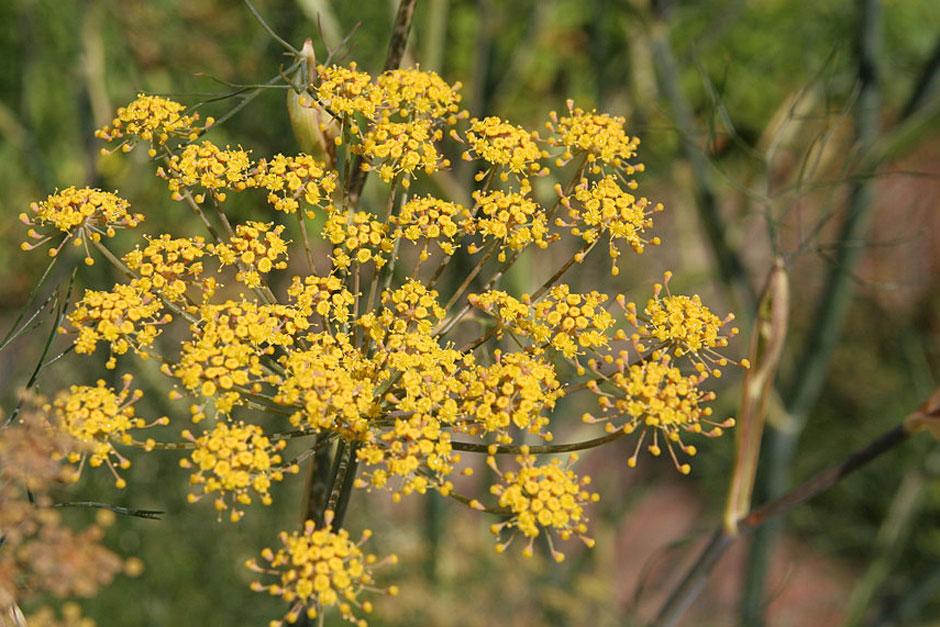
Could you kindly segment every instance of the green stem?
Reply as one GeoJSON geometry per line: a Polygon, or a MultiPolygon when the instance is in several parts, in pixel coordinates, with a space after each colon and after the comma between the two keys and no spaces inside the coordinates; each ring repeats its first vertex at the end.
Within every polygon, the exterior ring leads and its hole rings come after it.
{"type": "MultiPolygon", "coordinates": [[[[784,393],[789,421],[785,427],[771,429],[764,435],[766,456],[762,462],[757,487],[764,499],[774,498],[784,491],[789,482],[789,473],[799,440],[809,414],[819,399],[845,319],[852,302],[854,287],[852,275],[863,248],[857,244],[865,238],[872,213],[873,189],[867,172],[862,172],[850,188],[848,214],[842,226],[834,262],[830,269],[815,315],[813,328],[805,341],[794,371],[795,377],[784,393]]],[[[878,82],[877,64],[881,53],[882,18],[880,0],[859,0],[858,62],[859,94],[856,106],[856,144],[858,153],[863,156],[876,140],[879,130],[881,97],[878,82]]],[[[781,529],[781,524],[774,524],[759,530],[755,535],[748,557],[741,606],[742,625],[754,627],[762,625],[768,572],[772,550],[781,529]]]]}

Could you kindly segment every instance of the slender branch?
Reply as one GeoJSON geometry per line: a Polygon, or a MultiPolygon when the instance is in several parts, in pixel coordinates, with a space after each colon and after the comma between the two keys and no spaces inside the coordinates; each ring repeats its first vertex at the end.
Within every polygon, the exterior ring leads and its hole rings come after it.
{"type": "Polygon", "coordinates": [[[88,508],[108,510],[120,515],[143,518],[148,519],[159,520],[165,512],[161,510],[141,509],[123,507],[105,503],[85,501],[73,502],[54,503],[51,507],[58,508],[88,508]]]}
{"type": "Polygon", "coordinates": [[[714,531],[705,547],[693,564],[667,598],[652,625],[661,626],[675,625],[700,592],[708,575],[737,537],[758,529],[770,522],[787,514],[798,506],[827,491],[842,479],[906,441],[911,436],[903,425],[898,425],[883,434],[861,449],[849,455],[844,461],[817,474],[773,501],[767,503],[740,519],[737,526],[737,536],[731,534],[721,525],[714,531]]]}
{"type": "MultiPolygon", "coordinates": [[[[613,433],[593,439],[565,444],[549,445],[536,445],[525,447],[521,445],[496,445],[495,454],[521,454],[524,447],[532,454],[558,454],[583,450],[594,448],[616,440],[628,434],[621,429],[613,433]]],[[[490,446],[483,444],[455,441],[452,445],[453,450],[486,454],[490,453],[490,446]]]]}
{"type": "Polygon", "coordinates": [[[269,24],[268,24],[260,13],[250,0],[244,0],[245,5],[256,20],[269,35],[283,47],[295,55],[299,55],[299,51],[288,42],[279,36],[269,24]]]}

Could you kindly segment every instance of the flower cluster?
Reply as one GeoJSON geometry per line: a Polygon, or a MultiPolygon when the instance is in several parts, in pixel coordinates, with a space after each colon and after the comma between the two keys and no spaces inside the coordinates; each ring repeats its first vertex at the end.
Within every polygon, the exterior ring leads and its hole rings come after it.
{"type": "Polygon", "coordinates": [[[571,292],[569,286],[561,284],[549,289],[544,298],[532,304],[527,297],[520,301],[502,291],[491,291],[469,297],[470,304],[495,317],[499,335],[506,331],[533,340],[532,350],[539,354],[550,347],[569,359],[574,359],[586,349],[594,349],[607,346],[609,342],[608,330],[614,325],[614,317],[604,307],[608,295],[594,291],[582,294],[571,292]]]}
{"type": "Polygon", "coordinates": [[[160,327],[172,321],[172,316],[163,312],[163,305],[159,299],[136,283],[130,284],[117,284],[109,291],[87,290],[67,317],[68,321],[77,331],[74,350],[79,354],[93,354],[99,341],[108,342],[111,353],[106,365],[110,370],[116,366],[115,355],[123,355],[131,349],[143,357],[149,356],[148,350],[160,332],[160,327]]]}
{"type": "Polygon", "coordinates": [[[293,277],[291,284],[287,291],[291,306],[295,308],[300,315],[309,318],[315,314],[320,320],[324,328],[329,328],[332,322],[343,324],[348,323],[355,300],[353,294],[345,288],[342,279],[334,275],[324,277],[309,275],[302,278],[298,276],[293,277]]]}
{"type": "Polygon", "coordinates": [[[643,197],[639,199],[623,189],[615,176],[606,176],[592,184],[585,181],[576,188],[573,198],[563,197],[561,202],[567,208],[571,223],[560,218],[556,220],[557,226],[570,227],[572,235],[580,237],[588,244],[592,244],[605,234],[609,239],[609,253],[612,260],[612,275],[620,274],[616,262],[621,253],[614,240],[624,241],[638,254],[642,254],[647,244],[659,245],[660,237],[645,237],[645,231],[653,227],[652,213],[663,211],[661,203],[649,208],[649,201],[643,197]]]}
{"type": "Polygon", "coordinates": [[[390,222],[396,226],[392,234],[393,239],[403,238],[412,242],[425,241],[420,254],[420,262],[429,259],[428,249],[430,242],[434,242],[443,253],[448,256],[454,255],[458,247],[457,240],[464,223],[469,217],[469,211],[459,204],[442,200],[431,196],[415,197],[403,204],[398,215],[390,217],[390,222]]]}
{"type": "Polygon", "coordinates": [[[396,113],[404,119],[423,117],[432,120],[439,120],[449,125],[455,124],[461,115],[459,106],[461,99],[460,91],[461,83],[450,85],[435,73],[411,69],[394,69],[379,75],[376,80],[376,86],[380,90],[383,104],[391,113],[396,113]]]}
{"type": "Polygon", "coordinates": [[[216,279],[211,276],[203,277],[205,270],[203,259],[209,252],[204,238],[199,236],[188,238],[174,238],[167,234],[149,240],[143,249],[137,248],[123,256],[123,263],[139,277],[132,284],[144,294],[155,293],[172,303],[185,303],[188,289],[192,286],[198,287],[204,300],[212,297],[218,285],[216,279]]]}
{"type": "Polygon", "coordinates": [[[388,237],[388,225],[367,212],[361,211],[350,214],[337,211],[331,213],[323,229],[323,236],[335,246],[333,253],[333,263],[337,269],[347,271],[353,262],[361,265],[371,262],[380,269],[387,261],[385,254],[391,251],[392,245],[388,237]]]}
{"type": "Polygon", "coordinates": [[[379,96],[369,74],[359,71],[354,61],[349,67],[335,66],[326,67],[321,65],[317,69],[317,84],[315,92],[317,100],[332,114],[344,117],[351,117],[358,114],[370,119],[374,117],[379,101],[379,96]]]}
{"type": "Polygon", "coordinates": [[[250,492],[256,493],[264,505],[270,505],[272,500],[269,490],[273,481],[282,481],[285,471],[293,473],[299,472],[299,467],[294,464],[281,469],[282,458],[279,453],[287,446],[287,440],[280,440],[273,444],[259,426],[241,423],[230,424],[220,421],[209,431],[195,438],[187,429],[182,434],[194,447],[189,459],[180,460],[181,467],[194,470],[189,482],[198,487],[199,492],[189,494],[189,502],[195,502],[208,495],[218,493],[213,504],[219,515],[231,507],[230,518],[235,523],[245,514],[239,507],[252,505],[253,500],[250,492]]]}
{"type": "Polygon", "coordinates": [[[199,118],[198,112],[191,115],[185,113],[186,107],[180,103],[158,96],[139,94],[137,98],[126,106],[118,109],[111,123],[96,131],[95,136],[108,142],[123,139],[121,147],[124,152],[130,151],[139,139],[151,144],[150,157],[156,156],[156,147],[165,145],[172,138],[190,141],[195,140],[201,131],[213,125],[214,121],[211,117],[207,118],[204,128],[197,128],[195,125],[199,118]]]}
{"type": "Polygon", "coordinates": [[[621,256],[659,243],[652,217],[664,208],[637,193],[637,139],[627,134],[623,119],[568,105],[566,115],[551,114],[544,136],[496,117],[472,118],[460,108],[460,87],[421,69],[393,69],[373,77],[356,66],[316,66],[307,45],[303,56],[305,83],[288,97],[293,123],[300,112],[325,160],[302,153],[251,158],[248,150],[215,145],[181,103],[141,95],[97,134],[107,141],[149,142],[174,200],[185,200],[207,228],[204,236],[158,233],[123,252],[113,251],[115,231],[142,221],[119,196],[98,190],[68,188],[31,207],[27,250],[56,237],[87,247],[93,245],[128,278],[110,288],[88,290],[66,315],[77,355],[89,355],[103,342],[111,348],[106,367],[135,356],[155,358],[174,385],[170,399],[186,398],[192,422],[207,425],[168,443],[134,439],[147,424],[134,412],[139,393],[105,386],[73,386],[46,408],[67,446],[49,456],[110,467],[119,486],[118,470],[130,464],[117,447],[190,451],[179,463],[191,471],[191,502],[207,498],[234,522],[254,503],[271,504],[275,485],[310,458],[308,523],[248,566],[275,580],[253,585],[289,602],[288,623],[335,607],[343,618],[363,625],[376,557],[365,555],[328,511],[344,515],[352,488],[390,492],[392,501],[433,491],[504,519],[493,527],[501,551],[519,534],[531,556],[536,539],[546,538],[556,560],[564,557],[551,543],[578,535],[589,547],[587,507],[598,498],[571,466],[577,456],[540,463],[535,455],[569,452],[635,434],[634,466],[641,446],[656,456],[667,450],[682,474],[691,470],[677,455],[694,456],[693,436],[717,436],[734,422],[711,420],[712,391],[703,389],[732,360],[724,356],[735,330],[694,297],[670,293],[668,273],[643,308],[598,290],[580,291],[561,279],[604,241],[616,275],[621,256]],[[584,422],[603,425],[608,434],[581,442],[554,443],[553,433],[570,433],[560,400],[577,394],[598,407],[584,422]],[[550,278],[531,294],[499,288],[498,281],[523,256],[532,256],[550,278]],[[490,489],[478,498],[463,495],[460,476],[473,474],[463,456],[487,452],[490,489]],[[456,178],[445,173],[455,149],[467,160],[481,163],[473,189],[450,193],[456,178]],[[285,278],[292,250],[288,228],[300,229],[308,270],[285,278]],[[232,220],[235,208],[222,204],[237,191],[239,208],[258,207],[266,218],[232,220]],[[496,455],[521,452],[512,471],[498,468],[496,455]],[[432,181],[444,196],[410,195],[413,182],[425,190],[432,181]],[[290,441],[297,439],[297,462],[285,462],[290,441]],[[535,175],[552,181],[534,187],[535,175]],[[446,136],[460,145],[443,147],[446,136]]]}
{"type": "Polygon", "coordinates": [[[229,301],[221,304],[205,304],[198,308],[198,316],[191,326],[193,338],[181,344],[181,354],[176,365],[164,364],[163,373],[177,378],[187,390],[201,397],[202,402],[191,406],[192,417],[195,423],[205,418],[206,403],[212,400],[218,413],[229,414],[234,406],[241,403],[243,394],[261,391],[261,384],[278,381],[265,360],[275,353],[275,348],[293,345],[295,335],[309,326],[307,318],[288,305],[259,305],[246,301],[229,301]]]}
{"type": "MultiPolygon", "coordinates": [[[[364,590],[375,591],[373,571],[383,563],[396,564],[397,558],[392,555],[380,561],[375,555],[364,553],[361,547],[372,535],[367,529],[357,543],[353,541],[345,529],[333,530],[329,524],[318,529],[313,521],[308,520],[301,531],[290,534],[283,532],[278,536],[282,546],[275,551],[265,548],[261,553],[261,561],[252,558],[245,565],[254,572],[275,578],[275,583],[253,582],[252,589],[259,592],[265,591],[291,604],[285,619],[287,623],[296,623],[303,613],[310,619],[318,618],[325,608],[336,607],[345,620],[356,623],[360,627],[366,627],[366,621],[355,617],[354,606],[367,614],[372,612],[372,602],[358,600],[364,590]]],[[[383,591],[393,596],[398,593],[398,588],[391,586],[383,591]]],[[[272,621],[274,627],[282,625],[282,621],[272,621]]]]}
{"type": "Polygon", "coordinates": [[[548,156],[547,152],[539,148],[536,142],[538,135],[523,128],[506,122],[499,118],[490,116],[482,119],[471,118],[464,140],[468,146],[462,157],[467,160],[480,159],[495,167],[523,178],[531,174],[547,174],[547,170],[543,170],[540,160],[548,156]]]}
{"type": "MultiPolygon", "coordinates": [[[[673,295],[668,288],[672,273],[666,271],[663,283],[655,284],[653,294],[640,317],[635,303],[629,302],[624,304],[627,321],[637,329],[631,338],[637,351],[641,353],[648,349],[646,342],[652,342],[655,347],[668,347],[676,357],[689,356],[700,372],[709,372],[717,377],[722,376],[718,366],[723,367],[731,362],[716,350],[728,347],[729,339],[739,332],[735,326],[725,333],[724,327],[734,319],[734,314],[728,314],[724,319],[720,318],[704,305],[699,296],[673,295]]],[[[744,367],[748,367],[750,363],[745,359],[738,362],[744,367]]]]}
{"type": "Polygon", "coordinates": [[[401,185],[407,189],[410,185],[410,180],[418,171],[429,175],[450,165],[449,161],[441,156],[435,144],[442,138],[442,131],[435,129],[429,119],[420,119],[404,122],[396,122],[384,120],[377,123],[363,136],[362,143],[357,148],[357,153],[363,155],[362,169],[367,172],[376,169],[382,180],[386,183],[401,175],[401,185]]]}
{"type": "Polygon", "coordinates": [[[121,469],[128,469],[132,463],[115,448],[115,444],[128,445],[139,445],[152,449],[152,440],[141,442],[135,440],[131,432],[153,426],[169,424],[169,418],[163,417],[149,423],[136,415],[134,405],[144,394],[139,390],[131,391],[132,375],[124,375],[122,389],[116,392],[100,379],[95,386],[72,385],[69,390],[58,395],[47,411],[52,412],[55,427],[72,438],[75,442],[65,457],[71,462],[84,465],[86,458],[91,468],[105,464],[111,470],[118,488],[124,488],[127,482],[119,475],[115,466],[121,469]]]}
{"type": "Polygon", "coordinates": [[[500,478],[500,482],[491,486],[491,491],[498,499],[499,506],[508,510],[512,514],[506,521],[491,525],[491,531],[499,538],[507,529],[511,531],[509,539],[497,545],[497,551],[503,552],[514,539],[516,530],[529,540],[522,553],[528,557],[533,556],[533,540],[544,532],[554,559],[560,562],[566,557],[553,546],[551,534],[556,532],[562,540],[567,540],[573,535],[578,535],[587,546],[592,547],[595,541],[587,536],[587,519],[584,509],[587,504],[599,501],[599,495],[585,489],[591,480],[589,476],[578,477],[570,467],[579,457],[573,453],[564,464],[558,457],[545,464],[538,465],[536,456],[529,453],[529,447],[523,446],[521,455],[516,457],[518,470],[501,472],[492,454],[487,459],[488,464],[500,478]]]}
{"type": "Polygon", "coordinates": [[[275,400],[280,404],[297,408],[289,418],[294,426],[323,430],[337,431],[351,438],[360,438],[367,432],[369,419],[376,413],[374,387],[369,364],[353,345],[347,335],[322,333],[308,339],[311,349],[291,352],[280,362],[285,372],[278,384],[275,400]]]}
{"type": "Polygon", "coordinates": [[[142,214],[129,212],[130,203],[116,194],[95,189],[69,187],[48,197],[45,201],[31,203],[30,210],[33,216],[21,212],[19,220],[30,227],[26,235],[33,241],[22,243],[21,248],[25,251],[33,250],[51,240],[56,234],[44,234],[37,230],[48,226],[65,235],[58,246],[49,250],[50,256],[56,256],[69,239],[76,246],[84,246],[86,252],[85,263],[91,266],[94,262],[88,249],[88,241],[99,243],[103,236],[114,237],[117,229],[136,227],[144,218],[142,214]]]}
{"type": "Polygon", "coordinates": [[[306,154],[286,156],[280,154],[269,160],[263,159],[258,162],[252,181],[253,185],[268,190],[267,200],[274,209],[290,214],[296,213],[301,206],[300,201],[304,201],[306,217],[313,217],[313,208],[329,204],[330,197],[336,189],[337,172],[327,170],[325,164],[306,154]]]}
{"type": "Polygon", "coordinates": [[[236,265],[239,269],[236,275],[236,280],[253,289],[262,286],[262,275],[267,274],[274,270],[281,270],[287,267],[287,243],[281,236],[285,229],[284,225],[252,221],[242,224],[236,225],[234,235],[226,242],[212,245],[208,248],[219,260],[222,266],[236,265]]]}
{"type": "Polygon", "coordinates": [[[677,469],[684,474],[691,472],[691,466],[678,460],[674,446],[690,457],[696,454],[697,448],[682,441],[681,435],[683,431],[714,437],[721,435],[723,429],[734,425],[731,418],[719,423],[711,421],[712,409],[704,405],[715,398],[714,392],[702,391],[700,386],[708,375],[702,374],[685,375],[672,362],[668,355],[654,352],[649,359],[629,366],[623,357],[616,360],[618,370],[609,378],[617,394],[598,394],[598,402],[602,413],[600,418],[588,413],[583,416],[586,423],[607,421],[606,428],[611,434],[621,430],[628,435],[643,427],[633,455],[627,461],[631,468],[636,466],[638,453],[648,434],[653,433],[647,449],[652,455],[659,456],[662,451],[658,434],[663,433],[663,441],[677,469]]]}
{"type": "Polygon", "coordinates": [[[497,350],[494,356],[496,360],[494,364],[487,366],[478,365],[474,368],[461,373],[466,388],[461,409],[468,423],[468,433],[496,434],[498,442],[507,444],[512,443],[509,427],[515,427],[551,441],[552,435],[544,430],[550,421],[546,413],[551,411],[563,393],[553,365],[540,358],[524,353],[503,354],[497,350]]]}
{"type": "Polygon", "coordinates": [[[562,148],[564,152],[558,157],[559,163],[564,163],[578,156],[583,156],[592,173],[599,174],[606,167],[621,169],[628,175],[642,171],[642,166],[631,166],[626,162],[635,157],[639,142],[638,138],[628,136],[624,130],[625,118],[584,111],[569,100],[567,103],[568,115],[560,117],[554,111],[550,115],[550,122],[545,124],[551,134],[548,138],[549,145],[562,148]]]}
{"type": "MultiPolygon", "coordinates": [[[[545,211],[533,200],[525,194],[510,192],[494,191],[489,193],[477,192],[473,194],[476,205],[476,216],[474,220],[467,222],[467,230],[469,234],[480,233],[484,239],[491,238],[496,240],[499,251],[498,258],[501,262],[506,260],[506,250],[519,251],[533,243],[540,248],[547,248],[549,241],[548,221],[545,211]]],[[[480,247],[474,245],[469,248],[470,252],[476,252],[480,247]]]]}
{"type": "Polygon", "coordinates": [[[169,189],[174,200],[182,200],[186,192],[191,188],[198,188],[204,191],[194,194],[193,198],[198,203],[202,203],[207,192],[218,202],[223,202],[226,198],[225,190],[243,190],[251,183],[248,173],[251,164],[249,154],[242,149],[220,148],[208,140],[197,144],[190,144],[178,155],[173,155],[169,160],[167,177],[169,189]]]}

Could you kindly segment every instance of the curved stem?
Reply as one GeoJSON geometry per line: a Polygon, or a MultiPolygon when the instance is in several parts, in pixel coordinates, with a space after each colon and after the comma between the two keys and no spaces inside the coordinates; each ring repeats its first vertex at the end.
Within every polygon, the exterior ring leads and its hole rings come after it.
{"type": "MultiPolygon", "coordinates": [[[[558,454],[583,450],[594,448],[616,440],[628,434],[621,429],[613,433],[600,437],[583,441],[554,445],[537,445],[525,447],[521,445],[496,445],[494,454],[522,454],[524,447],[531,454],[558,454]]],[[[452,445],[453,450],[475,453],[490,454],[490,445],[454,441],[452,445]]]]}

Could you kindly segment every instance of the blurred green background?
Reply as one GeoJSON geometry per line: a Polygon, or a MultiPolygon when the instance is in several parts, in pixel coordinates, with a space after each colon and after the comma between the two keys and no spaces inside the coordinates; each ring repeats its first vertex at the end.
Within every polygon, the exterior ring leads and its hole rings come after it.
{"type": "MultiPolygon", "coordinates": [[[[868,138],[884,153],[875,171],[866,167],[856,125],[866,84],[857,60],[864,4],[840,0],[725,0],[649,4],[642,0],[419,0],[406,63],[418,63],[464,85],[465,105],[475,116],[499,115],[535,129],[567,100],[627,117],[629,131],[642,137],[643,194],[667,204],[658,228],[665,245],[625,264],[622,276],[610,278],[604,262],[577,268],[575,284],[587,289],[628,292],[642,299],[665,268],[675,270],[679,288],[698,291],[719,311],[736,310],[746,329],[752,307],[748,292],[759,290],[775,254],[786,258],[793,290],[792,329],[780,379],[798,379],[802,354],[817,322],[816,307],[846,246],[861,253],[844,272],[855,293],[835,341],[788,475],[797,480],[838,459],[899,421],[936,387],[940,356],[940,212],[937,75],[940,11],[933,0],[886,0],[878,4],[876,135],[868,138]],[[839,232],[859,185],[872,194],[862,237],[843,242],[839,232]],[[715,262],[715,240],[741,265],[730,272],[715,262]]],[[[43,254],[18,251],[24,232],[15,215],[57,188],[78,184],[117,189],[147,216],[145,232],[195,233],[195,218],[171,200],[140,149],[128,157],[102,157],[92,132],[140,91],[166,95],[219,117],[249,94],[239,88],[275,77],[287,58],[239,1],[6,0],[0,4],[0,318],[5,333],[46,264],[43,254]]],[[[349,527],[374,529],[376,552],[397,551],[403,563],[386,576],[402,587],[400,599],[378,599],[375,625],[617,625],[647,621],[695,545],[719,521],[731,462],[733,437],[704,445],[692,478],[677,477],[668,462],[645,459],[638,472],[625,469],[626,442],[584,460],[604,499],[593,513],[598,548],[574,555],[562,566],[493,553],[486,520],[440,499],[412,499],[394,508],[385,495],[355,494],[349,527]]],[[[909,443],[793,514],[770,570],[767,624],[936,624],[940,617],[940,456],[926,439],[909,443]]],[[[218,626],[264,624],[284,610],[278,602],[247,590],[249,574],[240,563],[299,522],[300,479],[284,482],[272,507],[253,511],[238,525],[216,522],[208,508],[185,505],[186,476],[171,453],[136,460],[127,490],[116,494],[105,477],[87,472],[75,496],[167,511],[163,521],[120,519],[108,539],[118,552],[143,558],[147,569],[136,579],[122,578],[82,608],[101,625],[218,626]]],[[[395,1],[257,0],[257,6],[278,33],[296,46],[312,36],[321,59],[359,24],[345,57],[374,72],[383,66],[395,1]]],[[[296,150],[281,91],[267,90],[212,134],[214,142],[249,146],[256,156],[296,150]]],[[[736,625],[745,551],[737,549],[724,561],[685,624],[736,625]]],[[[0,395],[8,410],[35,363],[51,320],[43,314],[29,333],[0,355],[0,395]]],[[[46,392],[104,375],[69,357],[44,372],[38,387],[46,392]]],[[[522,292],[555,263],[524,259],[505,284],[522,292]]],[[[178,412],[184,407],[162,407],[160,377],[145,369],[139,377],[157,413],[178,412]]],[[[109,270],[101,264],[79,270],[78,286],[106,285],[109,270]]],[[[727,379],[719,414],[735,412],[739,382],[727,379]]],[[[453,172],[458,183],[473,174],[460,168],[453,172]]]]}

